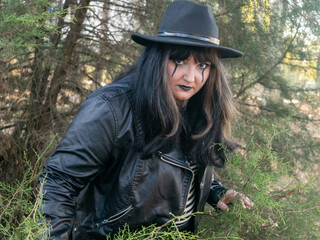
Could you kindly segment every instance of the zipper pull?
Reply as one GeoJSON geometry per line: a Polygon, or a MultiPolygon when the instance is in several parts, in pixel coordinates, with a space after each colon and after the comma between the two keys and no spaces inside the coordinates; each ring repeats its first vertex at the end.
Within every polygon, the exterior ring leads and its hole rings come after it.
{"type": "Polygon", "coordinates": [[[96,227],[100,228],[100,227],[108,222],[108,220],[104,219],[106,220],[104,220],[102,222],[94,224],[96,225],[96,227]]]}

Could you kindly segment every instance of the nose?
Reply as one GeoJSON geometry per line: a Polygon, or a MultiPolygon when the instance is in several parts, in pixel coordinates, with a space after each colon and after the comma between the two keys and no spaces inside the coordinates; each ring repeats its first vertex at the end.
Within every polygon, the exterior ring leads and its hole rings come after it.
{"type": "Polygon", "coordinates": [[[195,81],[195,67],[193,66],[188,66],[186,69],[184,76],[184,78],[187,82],[191,82],[195,81]]]}

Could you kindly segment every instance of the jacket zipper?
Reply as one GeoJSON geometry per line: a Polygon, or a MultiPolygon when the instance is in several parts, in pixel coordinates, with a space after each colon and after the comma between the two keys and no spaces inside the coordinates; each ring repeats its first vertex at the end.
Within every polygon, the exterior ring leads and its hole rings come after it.
{"type": "MultiPolygon", "coordinates": [[[[194,177],[194,172],[189,168],[185,166],[174,163],[172,161],[165,159],[165,156],[161,154],[163,153],[159,152],[160,158],[163,161],[169,164],[173,165],[177,167],[180,167],[189,171],[192,173],[192,179],[189,185],[188,193],[189,193],[190,185],[193,180],[195,176],[194,177]]],[[[186,207],[188,195],[187,193],[186,197],[187,198],[183,200],[185,200],[185,205],[183,211],[183,213],[181,214],[183,214],[186,207]]]]}
{"type": "Polygon", "coordinates": [[[110,223],[118,220],[129,212],[133,207],[131,204],[129,207],[119,212],[112,216],[107,219],[106,219],[99,223],[96,223],[96,227],[100,227],[108,223],[110,223]]]}
{"type": "Polygon", "coordinates": [[[193,173],[191,169],[183,165],[180,165],[171,161],[171,160],[166,158],[166,157],[162,152],[158,151],[158,155],[159,155],[161,160],[172,165],[183,168],[192,172],[193,173]]]}

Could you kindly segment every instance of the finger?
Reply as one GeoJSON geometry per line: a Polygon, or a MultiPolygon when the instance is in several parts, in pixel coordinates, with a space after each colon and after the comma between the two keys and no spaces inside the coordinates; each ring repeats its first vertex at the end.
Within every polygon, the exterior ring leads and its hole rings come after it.
{"type": "Polygon", "coordinates": [[[238,194],[238,192],[232,189],[229,189],[226,194],[228,197],[234,199],[238,194]]]}
{"type": "Polygon", "coordinates": [[[244,200],[240,199],[241,204],[243,209],[246,209],[246,205],[244,200]]]}
{"type": "Polygon", "coordinates": [[[250,199],[246,197],[244,201],[245,205],[249,207],[250,208],[254,206],[254,204],[250,199]]]}
{"type": "Polygon", "coordinates": [[[240,200],[242,200],[243,204],[248,207],[250,208],[253,207],[254,204],[253,203],[248,197],[243,194],[240,195],[240,200]]]}
{"type": "Polygon", "coordinates": [[[227,212],[228,210],[229,212],[229,207],[223,202],[220,200],[217,205],[217,207],[223,211],[227,212]]]}
{"type": "Polygon", "coordinates": [[[221,200],[223,200],[223,202],[227,204],[229,203],[233,203],[234,199],[238,193],[235,191],[231,189],[229,190],[228,190],[221,200]]]}

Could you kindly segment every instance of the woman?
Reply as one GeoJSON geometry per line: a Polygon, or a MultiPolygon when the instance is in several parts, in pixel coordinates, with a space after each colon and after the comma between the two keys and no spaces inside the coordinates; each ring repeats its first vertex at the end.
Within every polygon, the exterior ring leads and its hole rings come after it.
{"type": "MultiPolygon", "coordinates": [[[[52,226],[51,237],[58,239],[105,239],[106,234],[113,233],[126,223],[132,229],[151,224],[160,225],[172,219],[172,214],[179,216],[203,210],[206,202],[227,211],[228,205],[238,193],[225,188],[218,182],[212,180],[213,166],[222,167],[225,161],[225,151],[232,151],[235,146],[230,137],[230,123],[234,110],[234,103],[220,58],[243,56],[241,52],[230,48],[219,46],[218,30],[210,7],[180,0],[170,4],[166,10],[157,36],[149,36],[133,33],[132,39],[146,47],[139,60],[131,69],[115,82],[96,91],[88,97],[56,150],[47,162],[40,180],[44,181],[44,213],[52,226]]],[[[185,218],[175,222],[180,230],[194,230],[198,216],[185,218]]],[[[243,207],[254,205],[249,199],[239,193],[243,207]]]]}

